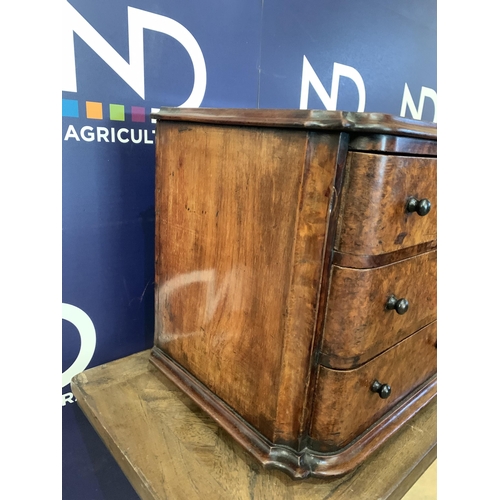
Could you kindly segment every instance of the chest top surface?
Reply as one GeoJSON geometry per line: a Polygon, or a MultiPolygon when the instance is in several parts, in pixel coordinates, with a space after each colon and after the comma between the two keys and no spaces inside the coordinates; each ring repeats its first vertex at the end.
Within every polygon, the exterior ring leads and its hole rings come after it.
{"type": "Polygon", "coordinates": [[[150,114],[152,118],[158,120],[195,122],[202,123],[243,125],[250,126],[288,128],[301,128],[350,132],[357,133],[386,134],[434,140],[437,138],[437,125],[433,123],[410,119],[382,113],[353,112],[320,110],[270,109],[207,108],[180,108],[162,107],[158,112],[150,114]]]}

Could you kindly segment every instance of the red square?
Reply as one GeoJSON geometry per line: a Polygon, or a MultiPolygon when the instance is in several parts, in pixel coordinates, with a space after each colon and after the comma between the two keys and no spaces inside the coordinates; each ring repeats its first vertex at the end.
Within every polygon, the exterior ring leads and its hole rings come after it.
{"type": "Polygon", "coordinates": [[[132,117],[132,121],[135,122],[145,122],[145,108],[143,107],[132,106],[131,109],[132,117]]]}

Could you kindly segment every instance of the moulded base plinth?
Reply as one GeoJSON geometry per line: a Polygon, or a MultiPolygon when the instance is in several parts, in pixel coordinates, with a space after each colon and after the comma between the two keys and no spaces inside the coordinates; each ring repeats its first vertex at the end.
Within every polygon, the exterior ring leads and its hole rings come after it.
{"type": "Polygon", "coordinates": [[[370,455],[382,446],[399,428],[432,400],[437,395],[437,376],[432,377],[408,396],[355,440],[343,449],[330,453],[321,453],[308,448],[298,451],[286,446],[275,444],[269,441],[187,371],[157,347],[153,347],[149,360],[154,365],[208,414],[264,467],[282,470],[294,479],[304,479],[308,477],[322,478],[345,475],[355,469],[370,455]]]}

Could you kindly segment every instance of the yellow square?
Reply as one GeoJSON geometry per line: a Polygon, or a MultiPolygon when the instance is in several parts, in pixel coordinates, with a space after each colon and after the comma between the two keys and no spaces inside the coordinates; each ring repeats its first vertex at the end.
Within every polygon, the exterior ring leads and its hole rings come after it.
{"type": "Polygon", "coordinates": [[[86,104],[86,112],[87,118],[92,119],[98,119],[102,120],[103,118],[102,103],[98,102],[93,102],[87,101],[86,104]]]}

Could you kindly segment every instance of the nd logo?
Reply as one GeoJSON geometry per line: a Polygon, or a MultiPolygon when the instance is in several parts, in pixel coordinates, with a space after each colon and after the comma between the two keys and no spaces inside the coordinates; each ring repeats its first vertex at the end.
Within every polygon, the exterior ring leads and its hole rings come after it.
{"type": "Polygon", "coordinates": [[[63,302],[62,307],[62,319],[71,322],[77,329],[80,335],[81,343],[79,354],[74,362],[62,375],[62,388],[70,383],[72,378],[86,369],[92,359],[96,345],[96,331],[92,321],[88,315],[84,311],[77,307],[63,302]]]}
{"type": "Polygon", "coordinates": [[[205,93],[207,77],[205,61],[200,47],[193,35],[181,24],[170,18],[135,8],[127,7],[128,16],[129,62],[125,61],[113,48],[79,12],[65,0],[63,0],[63,91],[77,92],[76,68],[74,44],[74,34],[76,34],[143,99],[145,99],[144,60],[144,46],[143,33],[145,29],[156,31],[171,36],[179,42],[187,52],[192,62],[194,70],[194,79],[192,91],[187,100],[178,107],[200,107],[205,93]]]}

